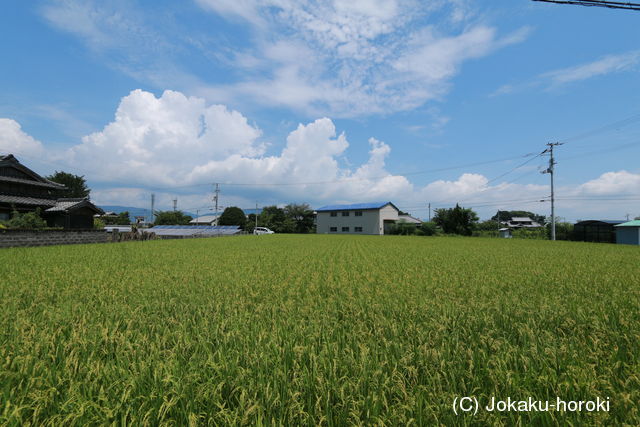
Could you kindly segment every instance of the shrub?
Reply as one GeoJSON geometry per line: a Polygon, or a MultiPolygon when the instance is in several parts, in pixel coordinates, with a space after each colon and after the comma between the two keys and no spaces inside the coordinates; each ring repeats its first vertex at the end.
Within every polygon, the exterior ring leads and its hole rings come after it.
{"type": "Polygon", "coordinates": [[[427,222],[424,222],[420,225],[419,230],[426,236],[433,236],[437,234],[438,232],[438,228],[435,222],[431,221],[427,222]]]}
{"type": "Polygon", "coordinates": [[[12,218],[5,223],[8,228],[21,229],[34,229],[45,228],[47,225],[45,220],[41,218],[41,210],[42,209],[38,208],[34,211],[25,213],[22,214],[15,210],[12,213],[12,218]]]}

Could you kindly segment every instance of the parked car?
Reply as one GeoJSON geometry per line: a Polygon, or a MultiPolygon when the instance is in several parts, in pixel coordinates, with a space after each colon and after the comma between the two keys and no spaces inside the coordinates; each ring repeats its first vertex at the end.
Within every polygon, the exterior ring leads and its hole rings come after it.
{"type": "Polygon", "coordinates": [[[253,232],[254,232],[255,235],[270,234],[274,234],[274,231],[270,230],[269,228],[263,227],[255,227],[253,232]]]}

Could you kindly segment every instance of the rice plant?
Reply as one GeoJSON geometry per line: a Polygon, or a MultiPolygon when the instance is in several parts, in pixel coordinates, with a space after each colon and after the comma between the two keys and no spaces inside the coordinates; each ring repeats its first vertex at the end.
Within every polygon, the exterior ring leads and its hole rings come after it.
{"type": "Polygon", "coordinates": [[[427,238],[395,236],[298,236],[276,235],[192,240],[9,249],[0,251],[0,425],[76,425],[99,424],[156,425],[421,425],[511,424],[640,425],[640,252],[638,248],[600,244],[467,238],[427,238]],[[490,398],[582,400],[610,398],[609,412],[487,412],[455,415],[452,405],[455,397],[474,396],[485,404],[490,398]]]}

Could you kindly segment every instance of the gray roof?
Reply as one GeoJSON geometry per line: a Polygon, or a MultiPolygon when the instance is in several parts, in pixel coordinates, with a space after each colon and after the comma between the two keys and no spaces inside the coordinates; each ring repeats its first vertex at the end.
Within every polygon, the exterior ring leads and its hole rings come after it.
{"type": "Polygon", "coordinates": [[[56,206],[56,200],[51,199],[47,199],[28,197],[5,195],[0,195],[0,203],[13,204],[17,205],[38,206],[46,207],[49,206],[56,206]]]}
{"type": "Polygon", "coordinates": [[[87,199],[85,198],[66,198],[62,199],[58,199],[53,207],[46,210],[46,212],[67,212],[83,207],[87,207],[93,210],[98,213],[103,213],[104,211],[100,208],[96,206],[87,199]]]}
{"type": "Polygon", "coordinates": [[[216,215],[206,215],[195,218],[190,221],[190,223],[194,224],[203,223],[209,223],[217,220],[221,215],[222,214],[218,214],[216,215]]]}
{"type": "Polygon", "coordinates": [[[534,221],[531,218],[527,217],[514,217],[510,220],[513,221],[520,221],[518,222],[527,221],[534,221]]]}
{"type": "Polygon", "coordinates": [[[5,176],[0,176],[0,181],[9,182],[19,183],[36,186],[55,189],[62,189],[67,188],[63,185],[44,179],[44,181],[38,181],[21,178],[5,176]]]}
{"type": "Polygon", "coordinates": [[[399,215],[398,217],[398,221],[401,222],[403,222],[415,224],[420,224],[423,222],[422,221],[410,215],[399,215]]]}

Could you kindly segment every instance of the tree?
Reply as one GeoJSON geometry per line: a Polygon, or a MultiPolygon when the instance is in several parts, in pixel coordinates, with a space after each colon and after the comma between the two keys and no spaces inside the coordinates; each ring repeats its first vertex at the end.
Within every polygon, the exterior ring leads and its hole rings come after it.
{"type": "Polygon", "coordinates": [[[300,233],[308,233],[313,231],[314,223],[314,215],[313,211],[307,203],[297,204],[292,203],[285,206],[284,209],[285,216],[289,219],[293,220],[295,224],[291,232],[300,233]]]}
{"type": "Polygon", "coordinates": [[[263,208],[259,216],[258,220],[259,226],[267,227],[271,229],[276,232],[284,232],[283,224],[286,218],[286,216],[283,209],[279,208],[276,206],[268,206],[263,208]]]}
{"type": "Polygon", "coordinates": [[[534,221],[544,225],[545,221],[545,216],[536,214],[528,211],[517,211],[519,210],[511,211],[499,211],[495,215],[491,217],[491,221],[497,221],[499,215],[500,221],[508,221],[515,217],[528,217],[534,221]]]}
{"type": "Polygon", "coordinates": [[[437,225],[435,222],[431,221],[426,221],[428,222],[423,222],[419,227],[423,235],[427,236],[431,236],[436,235],[438,231],[437,229],[437,225]]]}
{"type": "Polygon", "coordinates": [[[246,223],[246,218],[245,214],[243,210],[237,207],[227,207],[223,212],[218,221],[218,225],[229,225],[244,227],[246,223]]]}
{"type": "Polygon", "coordinates": [[[249,233],[253,233],[254,229],[256,225],[256,221],[257,215],[252,213],[247,216],[247,222],[245,223],[244,230],[249,233]]]}
{"type": "Polygon", "coordinates": [[[89,197],[91,190],[87,187],[85,178],[82,176],[75,175],[61,171],[55,171],[54,174],[46,177],[48,180],[65,185],[67,189],[63,193],[65,197],[72,198],[84,198],[89,197]]]}
{"type": "MultiPolygon", "coordinates": [[[[573,231],[574,227],[573,223],[564,222],[556,220],[556,240],[571,240],[575,237],[573,231]]],[[[549,240],[551,237],[551,223],[546,224],[546,236],[549,240]]]]}
{"type": "Polygon", "coordinates": [[[129,213],[128,211],[124,211],[116,216],[112,216],[110,215],[101,217],[101,218],[105,225],[130,225],[131,222],[129,213]]]}
{"type": "Polygon", "coordinates": [[[181,211],[158,211],[155,215],[154,225],[188,225],[193,218],[190,216],[185,214],[181,211]]]}
{"type": "Polygon", "coordinates": [[[495,220],[488,220],[480,222],[476,225],[476,229],[482,231],[496,231],[497,233],[498,228],[497,224],[495,220]]]}
{"type": "Polygon", "coordinates": [[[455,208],[447,209],[443,208],[435,210],[435,215],[433,221],[442,228],[445,233],[452,234],[471,235],[476,223],[478,220],[478,216],[473,210],[463,208],[456,204],[455,208]]]}

